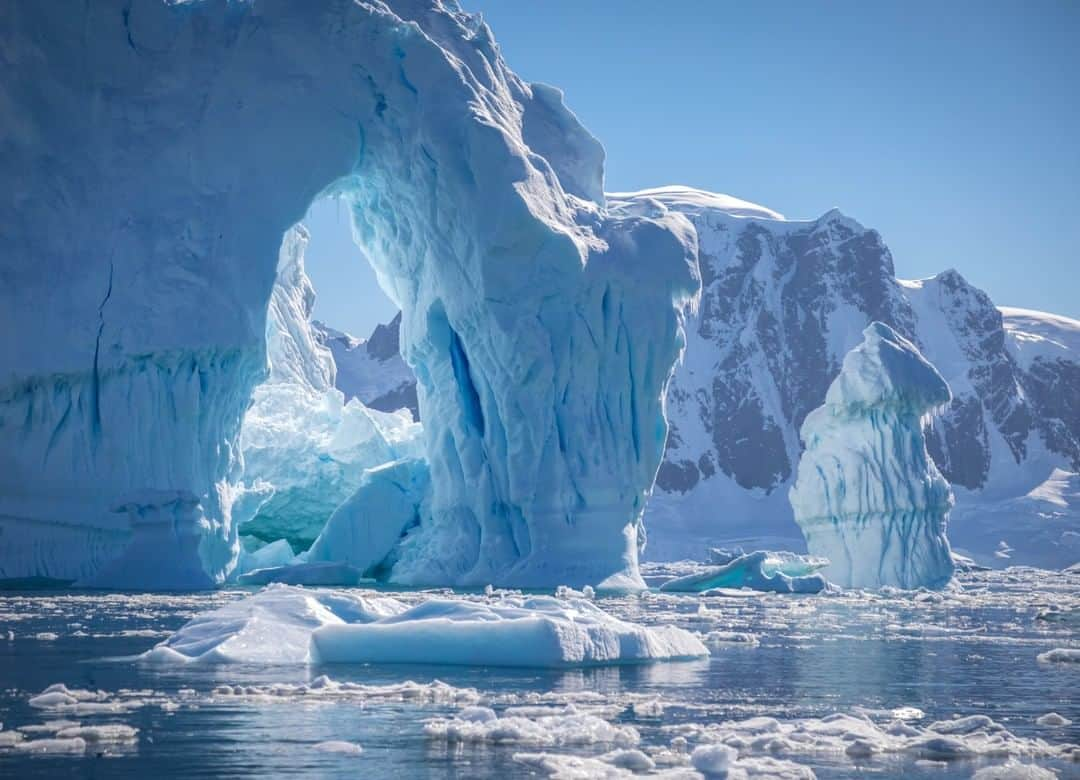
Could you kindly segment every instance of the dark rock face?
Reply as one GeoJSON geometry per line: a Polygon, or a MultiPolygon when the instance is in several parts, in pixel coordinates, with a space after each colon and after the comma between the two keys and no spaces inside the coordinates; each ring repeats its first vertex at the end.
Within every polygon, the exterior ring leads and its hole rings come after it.
{"type": "Polygon", "coordinates": [[[378,324],[365,344],[366,353],[374,359],[384,361],[392,359],[398,356],[400,351],[400,329],[402,316],[399,311],[389,324],[378,324]]]}
{"type": "Polygon", "coordinates": [[[1067,457],[1073,471],[1080,471],[1080,362],[1072,362],[1062,359],[1036,358],[1023,378],[1023,384],[1029,402],[1033,405],[1038,428],[1048,448],[1067,457]]]}
{"type": "MultiPolygon", "coordinates": [[[[698,231],[703,291],[697,317],[691,321],[684,364],[677,369],[667,400],[673,430],[651,508],[658,505],[650,538],[660,541],[670,517],[714,512],[718,538],[781,533],[774,523],[764,530],[765,516],[791,513],[785,497],[802,450],[797,433],[807,413],[821,404],[843,358],[870,321],[882,321],[918,345],[949,381],[956,398],[927,432],[929,451],[948,481],[979,494],[1003,474],[1031,487],[1047,478],[1051,469],[1044,454],[1033,461],[1033,451],[1046,452],[1064,469],[1080,467],[1080,355],[1020,361],[1001,312],[988,297],[953,270],[919,282],[898,282],[891,254],[879,234],[834,211],[808,223],[743,217],[704,208],[686,212],[698,231]],[[705,473],[701,465],[708,462],[714,473],[705,473]]],[[[711,533],[707,518],[700,518],[693,527],[711,533]]]]}

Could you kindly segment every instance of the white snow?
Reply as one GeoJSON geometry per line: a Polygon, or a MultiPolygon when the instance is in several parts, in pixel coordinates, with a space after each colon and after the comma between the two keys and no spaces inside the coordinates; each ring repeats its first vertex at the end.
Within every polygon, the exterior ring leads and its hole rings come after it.
{"type": "Polygon", "coordinates": [[[615,618],[585,599],[507,596],[481,601],[430,598],[410,608],[396,599],[345,591],[319,590],[273,585],[252,596],[196,618],[141,657],[148,663],[398,663],[501,666],[568,667],[688,659],[708,656],[708,649],[688,631],[670,626],[645,627],[615,618]]]}
{"type": "Polygon", "coordinates": [[[953,565],[944,525],[953,500],[950,488],[927,453],[923,427],[924,418],[951,400],[950,388],[933,366],[922,357],[916,347],[883,323],[873,323],[865,330],[863,343],[846,355],[841,372],[829,387],[824,405],[808,414],[800,432],[806,448],[799,464],[797,479],[789,494],[796,520],[804,532],[810,552],[831,561],[824,574],[841,587],[942,587],[952,577],[953,565]]]}
{"type": "Polygon", "coordinates": [[[1002,314],[1004,327],[1009,340],[1009,347],[1014,357],[1025,367],[1029,367],[1035,358],[1075,360],[1080,351],[1080,321],[1059,315],[1013,307],[998,307],[1002,314]]]}
{"type": "Polygon", "coordinates": [[[780,213],[766,207],[725,194],[711,192],[680,185],[669,185],[630,192],[608,193],[607,197],[612,201],[634,201],[641,202],[652,200],[668,208],[695,216],[709,210],[737,217],[754,217],[782,221],[786,218],[780,213]]]}

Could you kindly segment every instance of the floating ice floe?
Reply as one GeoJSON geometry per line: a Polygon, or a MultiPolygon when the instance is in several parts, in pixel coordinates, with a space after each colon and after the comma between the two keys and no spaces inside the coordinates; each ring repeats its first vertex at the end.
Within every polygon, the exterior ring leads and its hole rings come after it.
{"type": "Polygon", "coordinates": [[[505,596],[492,600],[474,601],[433,598],[411,607],[393,598],[326,590],[315,591],[278,585],[198,617],[141,657],[148,662],[275,663],[412,663],[466,665],[560,667],[700,658],[708,655],[707,647],[690,632],[672,626],[646,627],[612,617],[586,599],[505,596]]]}
{"type": "Polygon", "coordinates": [[[1046,663],[1080,663],[1080,648],[1055,648],[1037,656],[1038,661],[1046,663]]]}
{"type": "Polygon", "coordinates": [[[818,593],[829,585],[823,576],[815,572],[829,565],[828,560],[811,556],[803,556],[787,552],[756,551],[748,554],[738,555],[719,566],[710,568],[702,572],[673,579],[661,585],[661,591],[684,592],[699,592],[719,588],[749,588],[755,590],[782,593],[818,593]]]}

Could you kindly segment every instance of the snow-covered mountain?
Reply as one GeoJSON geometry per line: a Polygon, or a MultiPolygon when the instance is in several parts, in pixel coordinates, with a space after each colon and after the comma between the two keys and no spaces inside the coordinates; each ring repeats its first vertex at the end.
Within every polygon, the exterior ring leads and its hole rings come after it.
{"type": "Polygon", "coordinates": [[[786,497],[801,451],[797,432],[808,412],[822,403],[828,386],[869,322],[881,320],[915,343],[951,385],[955,400],[929,433],[929,452],[956,490],[958,502],[949,533],[956,547],[988,562],[1015,561],[1064,565],[1080,556],[1076,473],[1080,460],[1080,322],[1016,308],[1002,310],[953,269],[920,281],[897,280],[891,255],[880,235],[834,209],[811,221],[788,221],[774,211],[723,196],[674,187],[610,196],[642,214],[664,206],[684,212],[698,228],[703,292],[699,310],[688,328],[688,350],[667,397],[671,429],[666,456],[646,518],[652,557],[686,556],[711,543],[746,541],[801,545],[786,497]],[[1001,542],[1015,549],[1010,559],[1001,558],[1001,542]],[[990,512],[1001,521],[987,523],[990,512]]]}
{"type": "MultiPolygon", "coordinates": [[[[771,209],[728,196],[679,186],[609,196],[616,208],[647,213],[662,206],[683,212],[698,230],[703,291],[699,308],[688,326],[686,355],[667,394],[670,429],[667,451],[646,516],[649,558],[695,557],[710,544],[733,544],[799,547],[804,544],[786,498],[802,449],[797,432],[807,414],[822,403],[846,353],[861,341],[864,328],[873,320],[883,321],[916,344],[950,384],[955,399],[928,433],[929,452],[958,495],[949,531],[954,546],[988,564],[1033,563],[1062,567],[1080,556],[1080,322],[1051,314],[997,306],[953,269],[926,280],[897,280],[891,254],[881,236],[835,209],[809,222],[789,220],[771,209]]],[[[327,339],[338,365],[339,388],[372,387],[366,395],[391,400],[378,408],[388,409],[408,395],[408,367],[391,359],[371,360],[366,349],[378,332],[366,343],[341,335],[327,339]],[[386,366],[386,380],[375,377],[386,366]]]]}
{"type": "Polygon", "coordinates": [[[360,339],[316,321],[312,322],[312,328],[320,342],[330,350],[337,368],[335,385],[345,396],[346,401],[356,398],[370,408],[389,412],[409,408],[414,420],[419,420],[415,376],[400,355],[400,332],[401,316],[399,312],[390,323],[378,325],[368,339],[360,339]]]}

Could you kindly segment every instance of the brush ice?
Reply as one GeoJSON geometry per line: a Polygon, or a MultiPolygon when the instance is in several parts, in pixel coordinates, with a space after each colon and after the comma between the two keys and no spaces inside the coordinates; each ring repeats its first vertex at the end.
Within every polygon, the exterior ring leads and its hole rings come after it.
{"type": "Polygon", "coordinates": [[[951,400],[949,387],[934,367],[921,356],[916,347],[883,323],[875,322],[865,329],[863,342],[846,355],[840,374],[829,387],[824,405],[807,415],[800,434],[806,447],[790,497],[795,517],[805,535],[809,552],[832,562],[824,571],[829,580],[843,587],[941,587],[949,581],[954,569],[945,532],[946,519],[953,502],[949,486],[927,454],[923,420],[951,400]]]}
{"type": "Polygon", "coordinates": [[[687,631],[669,626],[645,627],[615,618],[584,599],[506,597],[495,601],[431,599],[410,608],[393,598],[358,595],[350,591],[312,590],[278,585],[194,619],[142,657],[147,662],[272,663],[408,663],[493,666],[566,667],[696,658],[709,655],[704,645],[687,631]]]}
{"type": "MultiPolygon", "coordinates": [[[[340,198],[382,288],[402,311],[402,354],[415,373],[431,482],[428,510],[402,543],[389,579],[405,584],[585,585],[607,581],[643,587],[637,568],[642,513],[664,449],[664,391],[684,343],[684,310],[699,292],[696,235],[686,218],[670,210],[641,216],[608,208],[603,193],[603,149],[565,106],[558,89],[524,82],[509,70],[483,20],[444,2],[307,3],[279,0],[246,3],[101,1],[76,24],[67,5],[20,0],[3,6],[0,42],[6,65],[0,103],[15,121],[0,124],[0,180],[21,182],[20,195],[0,202],[6,256],[0,295],[0,332],[34,334],[0,342],[0,576],[88,579],[131,544],[128,521],[108,510],[136,490],[182,490],[198,497],[198,545],[177,548],[214,583],[224,582],[238,557],[237,523],[231,513],[241,469],[240,427],[254,390],[267,376],[267,322],[283,239],[319,195],[340,198]]],[[[260,532],[265,542],[297,533],[283,521],[260,532]]],[[[281,345],[310,347],[303,334],[282,333],[281,345]]],[[[304,381],[325,380],[325,371],[304,370],[304,381]]],[[[301,408],[297,416],[340,412],[301,408]]]]}

